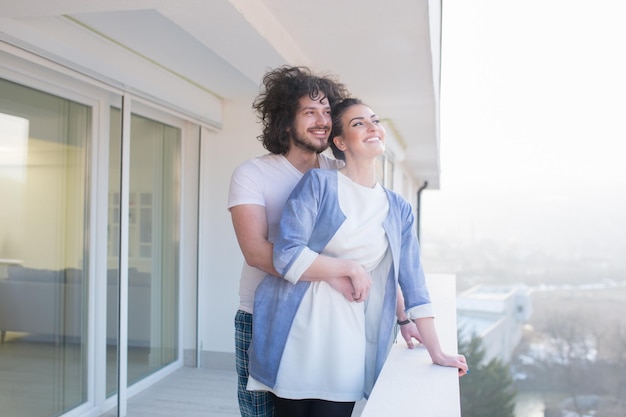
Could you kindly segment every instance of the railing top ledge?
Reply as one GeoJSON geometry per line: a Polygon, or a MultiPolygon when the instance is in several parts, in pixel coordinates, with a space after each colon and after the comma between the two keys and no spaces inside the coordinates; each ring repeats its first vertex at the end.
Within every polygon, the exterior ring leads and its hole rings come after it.
{"type": "MultiPolygon", "coordinates": [[[[408,349],[402,337],[398,334],[398,340],[393,347],[370,397],[360,417],[401,417],[415,416],[440,417],[461,417],[460,405],[459,378],[455,369],[437,366],[433,364],[425,348],[420,345],[412,350],[408,349]]],[[[436,315],[435,323],[442,347],[447,353],[457,353],[456,300],[455,275],[431,274],[426,277],[436,315]]]]}

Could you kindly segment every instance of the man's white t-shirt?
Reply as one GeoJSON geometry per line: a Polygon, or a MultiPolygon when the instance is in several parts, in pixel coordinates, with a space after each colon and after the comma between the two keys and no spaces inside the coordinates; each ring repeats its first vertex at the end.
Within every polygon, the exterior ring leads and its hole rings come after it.
{"type": "MultiPolygon", "coordinates": [[[[243,162],[234,172],[231,178],[227,209],[238,205],[253,204],[265,207],[268,223],[268,241],[273,242],[278,234],[280,218],[285,204],[291,192],[301,178],[303,174],[290,163],[284,155],[268,154],[243,162]]],[[[244,261],[239,288],[240,304],[239,309],[249,313],[253,313],[254,295],[257,287],[265,276],[265,272],[250,266],[244,261]]],[[[332,158],[324,154],[318,154],[319,168],[326,169],[337,169],[343,166],[343,162],[332,158]]]]}

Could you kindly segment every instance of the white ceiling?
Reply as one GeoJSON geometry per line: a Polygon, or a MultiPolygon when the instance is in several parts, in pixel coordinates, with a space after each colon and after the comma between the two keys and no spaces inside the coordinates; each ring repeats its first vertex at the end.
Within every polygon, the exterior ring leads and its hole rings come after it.
{"type": "MultiPolygon", "coordinates": [[[[387,119],[399,140],[405,145],[405,164],[416,178],[429,181],[429,188],[439,188],[438,100],[441,0],[388,0],[384,3],[371,0],[317,0],[309,2],[286,0],[0,0],[0,31],[13,37],[21,37],[15,23],[42,31],[49,25],[50,19],[66,19],[95,33],[222,98],[255,96],[265,70],[285,64],[307,65],[317,71],[335,74],[345,83],[354,95],[360,97],[382,117],[387,119]]],[[[73,40],[65,38],[58,50],[71,49],[73,40]]]]}

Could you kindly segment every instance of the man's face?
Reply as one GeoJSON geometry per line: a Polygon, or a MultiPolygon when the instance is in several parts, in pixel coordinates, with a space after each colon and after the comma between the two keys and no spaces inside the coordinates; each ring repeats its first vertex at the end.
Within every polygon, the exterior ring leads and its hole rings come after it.
{"type": "Polygon", "coordinates": [[[294,146],[312,152],[320,153],[328,147],[328,139],[331,128],[331,110],[329,105],[327,99],[317,100],[313,100],[307,96],[300,97],[299,104],[291,130],[291,139],[294,146]]]}

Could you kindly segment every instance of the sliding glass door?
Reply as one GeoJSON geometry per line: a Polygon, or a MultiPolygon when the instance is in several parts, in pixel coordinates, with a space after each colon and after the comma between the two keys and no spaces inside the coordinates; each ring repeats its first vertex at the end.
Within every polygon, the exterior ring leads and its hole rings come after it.
{"type": "Polygon", "coordinates": [[[131,130],[129,224],[129,303],[128,332],[129,336],[128,363],[128,379],[130,384],[176,360],[178,349],[178,272],[180,176],[180,129],[133,114],[131,121],[131,130]]]}
{"type": "Polygon", "coordinates": [[[107,391],[109,395],[116,393],[116,375],[117,319],[118,293],[116,283],[118,279],[120,224],[127,226],[128,240],[128,381],[129,385],[175,361],[178,353],[179,231],[180,218],[181,128],[137,114],[130,115],[130,148],[128,214],[127,222],[120,222],[120,202],[121,148],[121,118],[119,110],[113,108],[111,121],[109,201],[109,274],[111,285],[107,294],[109,306],[116,307],[107,313],[108,344],[107,391]]]}
{"type": "Polygon", "coordinates": [[[0,79],[0,377],[0,414],[15,417],[43,417],[59,415],[87,400],[87,314],[89,254],[89,158],[92,141],[92,109],[85,105],[33,89],[4,79],[0,79]]]}
{"type": "Polygon", "coordinates": [[[181,207],[181,164],[182,120],[138,103],[130,113],[127,138],[122,136],[121,95],[98,92],[92,99],[87,99],[93,88],[75,101],[0,77],[0,415],[15,417],[43,417],[58,416],[82,406],[85,411],[98,402],[119,392],[118,369],[126,371],[125,388],[179,360],[179,266],[181,207]],[[120,317],[120,258],[125,260],[127,317],[120,317]],[[118,363],[118,331],[121,318],[128,331],[124,363],[118,363]],[[124,168],[121,162],[122,141],[128,141],[130,163],[124,168]],[[127,250],[123,254],[120,237],[127,238],[127,250]],[[121,190],[122,179],[128,179],[128,189],[121,190]],[[106,212],[106,220],[94,214],[106,212]]]}

